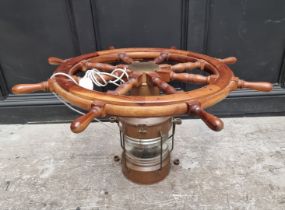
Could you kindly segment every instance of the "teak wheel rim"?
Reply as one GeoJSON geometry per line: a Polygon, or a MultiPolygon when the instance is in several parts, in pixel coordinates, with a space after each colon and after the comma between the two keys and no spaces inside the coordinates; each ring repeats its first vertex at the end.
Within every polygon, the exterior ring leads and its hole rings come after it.
{"type": "MultiPolygon", "coordinates": [[[[188,114],[197,116],[203,120],[207,126],[213,130],[218,131],[223,128],[223,122],[217,117],[205,111],[204,109],[213,105],[224,99],[230,92],[238,88],[248,88],[260,91],[272,91],[272,84],[265,82],[248,82],[235,77],[230,68],[226,64],[231,64],[235,63],[237,59],[233,57],[222,59],[218,59],[197,53],[175,49],[155,48],[124,48],[100,51],[64,60],[53,57],[49,58],[49,63],[59,65],[50,79],[46,81],[35,84],[20,84],[16,85],[12,88],[12,92],[16,94],[30,93],[37,91],[52,91],[71,104],[88,111],[86,114],[74,120],[71,125],[72,131],[76,133],[82,132],[94,118],[108,115],[122,117],[134,117],[138,118],[155,117],[175,116],[184,114],[188,114]],[[118,88],[105,93],[83,88],[76,84],[75,80],[80,79],[76,76],[77,71],[85,71],[91,68],[96,68],[102,71],[112,71],[112,74],[103,74],[110,79],[115,75],[114,71],[121,66],[125,67],[124,73],[129,72],[128,76],[118,88]],[[192,91],[178,93],[177,90],[167,82],[177,80],[185,82],[192,82],[207,85],[203,87],[192,91]],[[144,83],[150,92],[144,96],[128,96],[124,95],[134,88],[139,87],[144,83]],[[204,76],[185,73],[180,73],[191,69],[199,68],[212,74],[209,76],[204,76]],[[131,65],[137,62],[149,60],[150,58],[154,64],[138,72],[138,65],[131,65]],[[178,62],[178,64],[160,64],[166,61],[171,61],[178,62]],[[109,63],[123,61],[126,64],[113,65],[109,63]],[[169,95],[157,95],[159,89],[169,95]],[[150,88],[155,91],[151,93],[150,88]],[[127,69],[129,66],[133,70],[127,69]]],[[[147,63],[140,63],[144,65],[147,63]]]]}
{"type": "Polygon", "coordinates": [[[173,49],[155,48],[125,48],[121,49],[106,50],[84,55],[69,59],[59,65],[55,72],[60,72],[67,73],[71,75],[76,71],[74,67],[83,61],[88,60],[95,62],[108,63],[118,61],[118,53],[124,53],[132,59],[140,59],[144,58],[153,59],[158,56],[163,52],[166,52],[173,56],[181,56],[187,57],[191,60],[202,60],[209,65],[208,71],[210,71],[216,75],[216,79],[210,84],[198,89],[190,91],[177,93],[169,95],[151,96],[126,96],[108,95],[101,92],[88,90],[79,86],[65,78],[59,76],[49,80],[49,85],[50,89],[58,94],[66,100],[82,109],[89,110],[94,103],[100,102],[104,103],[104,115],[109,115],[131,117],[151,117],[164,116],[179,115],[187,113],[188,110],[186,102],[199,102],[204,109],[217,103],[226,97],[230,91],[237,88],[237,82],[235,82],[233,74],[229,67],[217,59],[204,55],[187,51],[173,49]]]}

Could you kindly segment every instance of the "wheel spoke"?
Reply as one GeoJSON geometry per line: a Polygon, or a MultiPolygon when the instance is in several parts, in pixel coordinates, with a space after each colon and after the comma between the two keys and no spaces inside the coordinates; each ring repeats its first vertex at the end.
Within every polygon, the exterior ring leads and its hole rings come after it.
{"type": "Polygon", "coordinates": [[[214,81],[217,77],[216,75],[204,76],[195,74],[181,73],[174,73],[174,72],[170,74],[170,80],[175,80],[185,82],[189,82],[197,84],[208,84],[214,81]]]}
{"type": "Polygon", "coordinates": [[[86,62],[82,61],[76,64],[70,68],[69,73],[70,75],[74,75],[76,72],[81,71],[85,71],[87,69],[86,64],[86,62]]]}
{"type": "MultiPolygon", "coordinates": [[[[203,60],[198,60],[195,62],[193,62],[179,63],[171,66],[171,69],[176,72],[183,72],[187,70],[192,70],[196,68],[200,68],[201,70],[205,70],[204,69],[207,64],[207,62],[203,60]]],[[[238,58],[232,57],[226,57],[228,58],[220,59],[218,58],[216,59],[225,64],[232,64],[236,63],[237,59],[238,58]]]]}
{"type": "Polygon", "coordinates": [[[125,53],[119,53],[118,56],[119,59],[128,64],[131,64],[135,61],[125,53]]]}
{"type": "Polygon", "coordinates": [[[65,60],[55,57],[49,57],[48,59],[48,63],[51,65],[59,65],[63,63],[64,61],[65,60]]]}
{"type": "Polygon", "coordinates": [[[192,62],[182,63],[176,64],[171,66],[171,70],[175,72],[183,72],[187,70],[192,70],[196,68],[203,68],[202,62],[198,61],[194,62],[192,62]]]}
{"type": "Polygon", "coordinates": [[[191,101],[193,102],[188,102],[186,103],[188,107],[188,114],[193,115],[199,116],[201,120],[202,119],[209,128],[215,131],[219,131],[223,129],[224,125],[222,120],[221,122],[221,119],[205,111],[201,105],[200,102],[196,101],[191,101]]]}
{"type": "Polygon", "coordinates": [[[127,82],[122,84],[114,90],[112,91],[107,91],[108,94],[115,95],[122,95],[126,94],[132,89],[138,86],[139,84],[139,83],[138,79],[134,78],[130,78],[127,82]]]}
{"type": "MultiPolygon", "coordinates": [[[[114,76],[102,74],[103,75],[97,76],[99,75],[95,75],[96,79],[100,82],[107,82],[116,78],[114,76]]],[[[119,77],[124,73],[120,71],[116,72],[113,73],[113,74],[118,77],[119,77]]]]}
{"type": "Polygon", "coordinates": [[[48,81],[43,81],[43,82],[32,84],[18,84],[14,86],[13,85],[12,92],[15,94],[24,94],[31,93],[39,91],[50,91],[48,81]]]}
{"type": "Polygon", "coordinates": [[[103,113],[104,109],[104,105],[99,105],[101,106],[95,106],[91,107],[90,111],[84,115],[79,117],[72,122],[70,126],[71,130],[75,133],[79,133],[85,130],[94,118],[101,117],[103,113]]]}
{"type": "Polygon", "coordinates": [[[177,92],[175,88],[161,79],[157,76],[149,75],[150,76],[152,81],[155,86],[156,86],[166,94],[173,94],[177,92]]]}
{"type": "Polygon", "coordinates": [[[246,88],[259,91],[267,92],[272,91],[272,84],[267,82],[249,82],[235,78],[236,82],[237,82],[238,88],[246,88]]]}
{"type": "Polygon", "coordinates": [[[222,58],[224,59],[217,58],[219,61],[224,63],[225,64],[235,64],[237,62],[237,58],[235,57],[228,57],[226,58],[222,58]]]}
{"type": "Polygon", "coordinates": [[[167,52],[162,52],[158,57],[154,59],[154,63],[159,64],[165,61],[166,59],[167,61],[169,57],[169,53],[167,52]]]}
{"type": "Polygon", "coordinates": [[[128,65],[123,64],[119,64],[115,66],[110,64],[104,63],[93,63],[88,61],[86,62],[82,63],[80,67],[83,71],[87,71],[86,70],[94,68],[99,70],[102,71],[106,72],[110,72],[117,68],[127,69],[128,67],[128,65]]]}
{"type": "Polygon", "coordinates": [[[87,69],[93,68],[97,68],[96,69],[104,71],[109,72],[115,69],[117,67],[115,66],[110,64],[104,63],[96,63],[86,62],[85,64],[87,69]]]}

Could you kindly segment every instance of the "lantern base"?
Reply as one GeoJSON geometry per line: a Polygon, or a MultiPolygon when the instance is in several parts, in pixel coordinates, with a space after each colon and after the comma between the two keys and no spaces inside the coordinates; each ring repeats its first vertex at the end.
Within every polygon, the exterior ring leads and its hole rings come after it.
{"type": "Polygon", "coordinates": [[[132,167],[133,168],[128,167],[127,161],[125,155],[124,151],[122,154],[122,171],[126,178],[135,183],[140,184],[153,184],[158,182],[162,180],[169,174],[170,168],[170,152],[169,155],[163,160],[162,165],[163,166],[159,169],[154,170],[150,171],[143,171],[139,170],[140,168],[138,167],[138,170],[137,170],[132,167]]]}

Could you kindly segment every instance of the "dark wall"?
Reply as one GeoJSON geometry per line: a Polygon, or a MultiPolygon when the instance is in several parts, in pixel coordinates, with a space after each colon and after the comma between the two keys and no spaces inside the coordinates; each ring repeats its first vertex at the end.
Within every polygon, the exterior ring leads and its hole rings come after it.
{"type": "Polygon", "coordinates": [[[50,55],[65,58],[89,52],[104,49],[111,45],[118,47],[167,47],[176,46],[177,48],[195,51],[208,54],[215,57],[221,57],[236,56],[239,60],[232,68],[236,75],[246,80],[259,81],[269,81],[275,84],[274,89],[271,93],[259,93],[254,91],[242,90],[233,93],[226,100],[212,108],[212,112],[225,116],[258,114],[257,115],[272,114],[277,115],[285,113],[285,92],[283,88],[285,79],[284,51],[285,29],[285,0],[248,0],[146,0],[142,1],[126,0],[11,0],[0,0],[0,108],[1,122],[7,123],[12,122],[58,121],[72,119],[74,115],[57,101],[51,94],[42,93],[19,96],[12,95],[10,90],[13,85],[19,83],[33,83],[45,80],[53,73],[53,67],[47,64],[47,59],[50,55]]]}

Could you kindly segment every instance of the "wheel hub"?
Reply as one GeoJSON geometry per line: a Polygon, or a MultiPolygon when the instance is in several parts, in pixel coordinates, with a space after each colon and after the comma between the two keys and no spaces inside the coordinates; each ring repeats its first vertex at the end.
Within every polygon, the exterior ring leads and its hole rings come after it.
{"type": "Polygon", "coordinates": [[[141,72],[151,72],[155,71],[159,69],[159,65],[149,61],[150,62],[135,62],[129,65],[128,68],[131,70],[141,72]]]}

